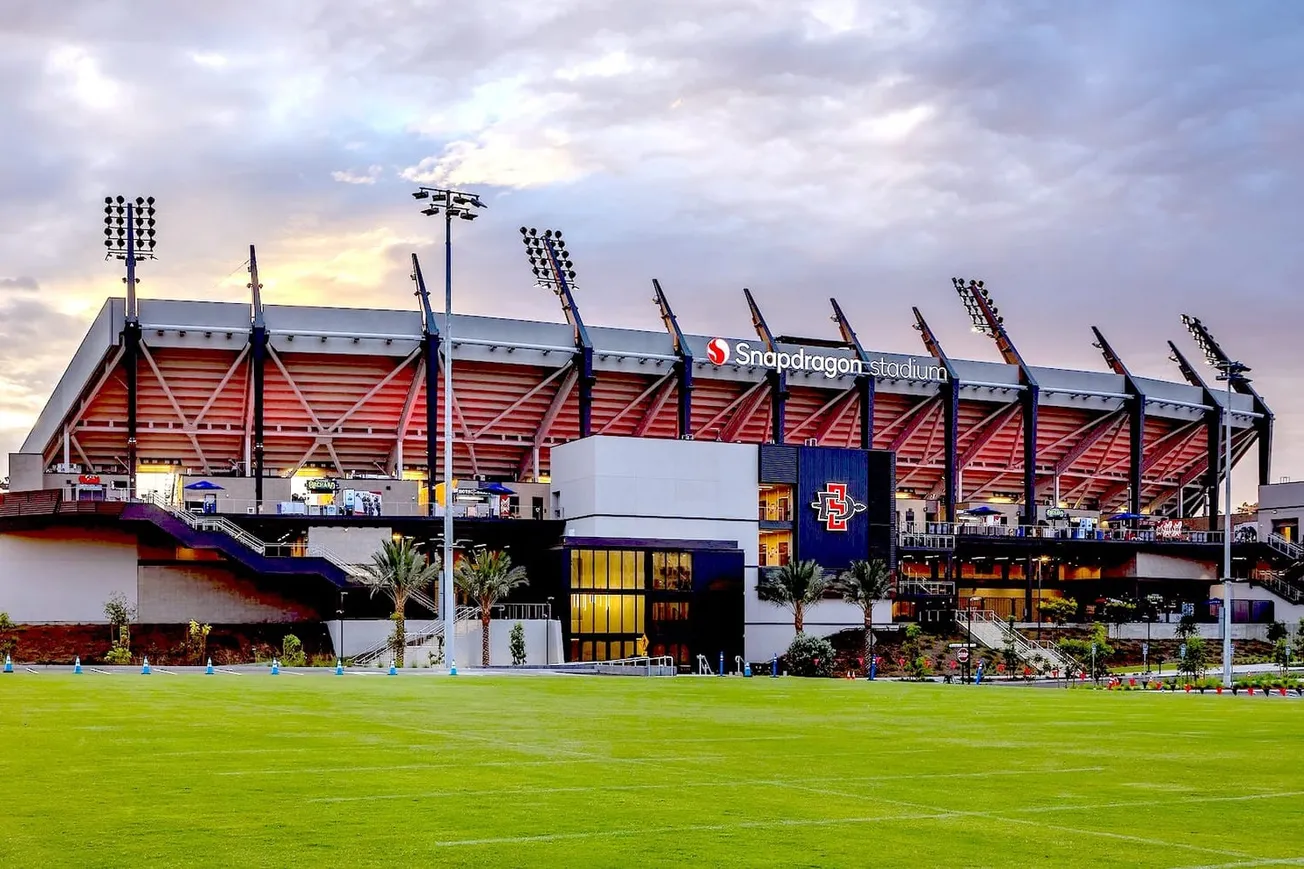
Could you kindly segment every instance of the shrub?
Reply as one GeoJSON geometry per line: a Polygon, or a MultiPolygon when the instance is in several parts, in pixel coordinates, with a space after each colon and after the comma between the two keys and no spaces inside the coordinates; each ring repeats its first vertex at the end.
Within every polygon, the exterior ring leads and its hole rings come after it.
{"type": "Polygon", "coordinates": [[[7,655],[11,656],[16,652],[17,644],[17,639],[13,636],[13,632],[16,626],[11,620],[7,612],[0,612],[0,659],[7,655]]]}
{"type": "Polygon", "coordinates": [[[828,677],[832,675],[834,664],[834,650],[832,645],[826,638],[813,636],[803,633],[797,634],[783,657],[783,666],[791,675],[809,677],[828,677]]]}
{"type": "Polygon", "coordinates": [[[526,648],[524,627],[522,623],[518,621],[514,625],[510,634],[510,649],[513,666],[518,666],[526,663],[526,648]]]}
{"type": "Polygon", "coordinates": [[[128,665],[132,663],[132,657],[129,649],[116,643],[104,656],[105,663],[113,665],[128,665]]]}
{"type": "Polygon", "coordinates": [[[289,667],[301,667],[306,665],[306,657],[303,651],[301,641],[293,634],[287,634],[283,639],[280,661],[281,665],[289,667]]]}

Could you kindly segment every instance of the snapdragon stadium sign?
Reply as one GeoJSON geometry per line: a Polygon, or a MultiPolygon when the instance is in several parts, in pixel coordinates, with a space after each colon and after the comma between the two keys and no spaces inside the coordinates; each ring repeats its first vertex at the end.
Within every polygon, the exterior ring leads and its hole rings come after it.
{"type": "Polygon", "coordinates": [[[729,364],[748,365],[786,371],[819,373],[830,379],[846,375],[868,375],[878,378],[897,378],[911,380],[945,381],[948,374],[943,367],[936,365],[920,365],[913,357],[900,361],[881,358],[866,361],[843,355],[809,353],[804,347],[793,352],[760,350],[743,341],[732,346],[723,338],[714,338],[707,343],[707,355],[710,362],[717,366],[729,364]]]}

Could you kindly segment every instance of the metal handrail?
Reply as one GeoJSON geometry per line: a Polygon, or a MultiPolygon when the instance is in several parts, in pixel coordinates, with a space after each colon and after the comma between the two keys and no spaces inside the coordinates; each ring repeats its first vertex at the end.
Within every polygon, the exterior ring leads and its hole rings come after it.
{"type": "MultiPolygon", "coordinates": [[[[1038,525],[991,525],[967,523],[912,523],[898,530],[899,545],[916,548],[954,548],[955,538],[1013,538],[1056,539],[1091,541],[1121,541],[1171,543],[1217,544],[1222,542],[1224,532],[1193,529],[1160,530],[1153,528],[1113,528],[1088,530],[1038,525]]],[[[1299,547],[1282,539],[1282,543],[1293,546],[1304,559],[1304,547],[1299,547]]],[[[1281,549],[1287,555],[1291,550],[1281,549]]]]}
{"type": "Polygon", "coordinates": [[[628,674],[639,669],[643,670],[642,675],[676,675],[677,667],[672,656],[667,655],[654,657],[644,656],[606,661],[594,662],[593,666],[596,672],[600,674],[604,672],[628,674]]]}
{"type": "MultiPolygon", "coordinates": [[[[444,624],[441,618],[427,622],[418,623],[418,627],[410,631],[405,631],[404,649],[422,645],[444,634],[444,624]]],[[[385,652],[394,648],[389,637],[377,643],[351,658],[355,665],[369,665],[382,657],[385,652]]],[[[455,610],[455,622],[468,621],[478,617],[479,607],[460,606],[455,610]]]]}
{"type": "Polygon", "coordinates": [[[1295,560],[1299,560],[1304,559],[1304,547],[1289,540],[1274,531],[1267,536],[1266,541],[1270,547],[1295,560]]]}

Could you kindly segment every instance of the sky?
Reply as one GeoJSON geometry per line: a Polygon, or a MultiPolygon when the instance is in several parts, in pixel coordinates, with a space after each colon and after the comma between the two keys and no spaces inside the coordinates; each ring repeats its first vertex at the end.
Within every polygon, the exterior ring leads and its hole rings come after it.
{"type": "MultiPolygon", "coordinates": [[[[1164,343],[1171,338],[1197,358],[1179,314],[1200,316],[1231,355],[1244,360],[1278,419],[1274,475],[1304,478],[1304,396],[1293,381],[1300,371],[1301,204],[1304,200],[1304,4],[1293,2],[855,2],[851,0],[554,0],[544,3],[509,0],[231,0],[197,5],[151,0],[0,4],[0,357],[0,464],[19,446],[105,297],[123,292],[118,263],[102,260],[102,197],[152,195],[158,199],[158,260],[140,267],[142,298],[245,300],[247,245],[256,243],[266,302],[412,308],[408,254],[421,254],[427,275],[439,272],[443,226],[421,215],[409,192],[420,182],[477,190],[489,206],[479,221],[455,227],[457,311],[560,321],[556,297],[534,286],[516,227],[562,228],[578,272],[577,299],[589,324],[661,329],[649,282],[659,278],[687,331],[745,336],[751,327],[741,288],[751,287],[776,332],[835,337],[825,298],[837,296],[866,345],[878,351],[922,352],[909,307],[919,305],[951,357],[998,360],[992,341],[972,332],[950,277],[984,278],[1022,355],[1032,364],[1105,370],[1089,328],[1097,324],[1136,374],[1181,379],[1164,343]]],[[[1248,461],[1236,487],[1253,497],[1248,461]]]]}

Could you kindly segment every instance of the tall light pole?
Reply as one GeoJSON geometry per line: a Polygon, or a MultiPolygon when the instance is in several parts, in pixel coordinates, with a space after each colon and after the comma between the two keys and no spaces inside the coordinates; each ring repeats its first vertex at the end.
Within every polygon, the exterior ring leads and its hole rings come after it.
{"type": "Polygon", "coordinates": [[[1219,372],[1217,379],[1227,384],[1226,405],[1223,412],[1225,427],[1224,438],[1225,444],[1224,467],[1225,489],[1224,525],[1223,606],[1223,674],[1224,684],[1229,687],[1233,684],[1232,643],[1232,558],[1231,554],[1233,509],[1232,502],[1232,439],[1231,416],[1232,387],[1234,383],[1248,383],[1245,373],[1250,370],[1248,366],[1236,361],[1221,359],[1215,365],[1219,372]]]}
{"type": "MultiPolygon", "coordinates": [[[[444,188],[421,187],[412,194],[414,198],[428,203],[421,213],[427,216],[436,216],[442,211],[445,217],[445,324],[442,338],[444,379],[444,539],[440,606],[442,613],[444,630],[445,656],[451,671],[455,671],[454,634],[455,611],[453,577],[453,438],[452,405],[453,401],[451,312],[452,306],[452,259],[451,228],[453,219],[474,220],[478,215],[475,210],[485,207],[477,195],[444,188]]],[[[433,475],[433,455],[428,459],[428,472],[433,475]]]]}
{"type": "MultiPolygon", "coordinates": [[[[123,335],[124,361],[127,383],[127,446],[128,498],[135,498],[137,494],[137,374],[141,333],[137,308],[135,266],[138,261],[155,258],[155,197],[137,197],[134,202],[119,195],[105,198],[104,214],[106,259],[115,258],[125,262],[126,297],[123,335]]],[[[89,474],[94,468],[87,468],[89,474]]]]}

